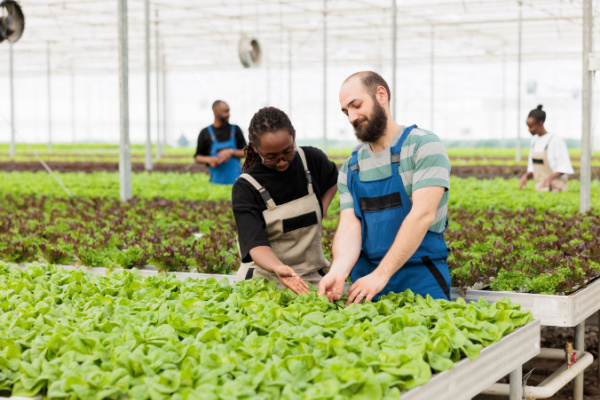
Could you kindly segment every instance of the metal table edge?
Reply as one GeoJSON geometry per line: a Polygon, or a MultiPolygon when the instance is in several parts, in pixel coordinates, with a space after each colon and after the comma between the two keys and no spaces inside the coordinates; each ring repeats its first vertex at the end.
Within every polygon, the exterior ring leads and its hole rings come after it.
{"type": "Polygon", "coordinates": [[[405,392],[401,396],[401,400],[426,400],[435,399],[439,400],[446,399],[458,400],[463,399],[468,400],[480,393],[488,387],[540,353],[540,320],[536,319],[524,326],[518,328],[495,343],[483,348],[479,356],[475,360],[464,359],[456,363],[454,368],[434,375],[428,383],[405,392]],[[507,362],[498,362],[503,359],[507,362]]]}

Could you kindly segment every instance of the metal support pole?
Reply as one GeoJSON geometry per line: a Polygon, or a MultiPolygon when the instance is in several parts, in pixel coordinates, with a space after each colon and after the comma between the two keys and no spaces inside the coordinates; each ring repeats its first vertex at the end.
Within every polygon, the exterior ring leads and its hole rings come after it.
{"type": "Polygon", "coordinates": [[[166,59],[163,53],[162,62],[162,78],[163,112],[163,129],[162,154],[166,156],[167,138],[167,94],[166,71],[166,59]]]}
{"type": "Polygon", "coordinates": [[[151,123],[150,78],[150,7],[149,0],[144,0],[145,21],[144,19],[145,27],[145,74],[146,96],[146,132],[145,155],[145,170],[150,171],[153,169],[152,156],[151,123]]]}
{"type": "Polygon", "coordinates": [[[47,99],[48,121],[48,150],[52,150],[52,111],[51,104],[52,106],[51,97],[51,80],[50,49],[50,42],[47,42],[47,99]]]}
{"type": "Polygon", "coordinates": [[[271,100],[270,96],[271,90],[271,78],[270,61],[268,57],[268,52],[263,52],[262,59],[263,57],[266,73],[266,103],[267,105],[271,105],[271,100]]]}
{"type": "Polygon", "coordinates": [[[435,30],[433,24],[431,27],[431,40],[430,47],[431,45],[430,54],[430,119],[431,117],[430,124],[430,130],[434,131],[434,116],[435,109],[434,105],[435,101],[435,94],[434,90],[435,86],[434,76],[435,62],[435,30]]]}
{"type": "Polygon", "coordinates": [[[292,110],[292,34],[290,30],[288,37],[288,88],[289,106],[288,115],[291,120],[292,110]]]}
{"type": "Polygon", "coordinates": [[[156,158],[159,159],[161,158],[160,133],[160,94],[159,96],[160,88],[160,57],[159,53],[160,49],[159,42],[159,23],[158,21],[159,13],[157,9],[155,12],[156,21],[155,22],[155,38],[156,54],[155,58],[156,72],[156,131],[156,158]]]}
{"type": "Polygon", "coordinates": [[[580,212],[587,212],[590,208],[591,202],[590,198],[591,194],[591,159],[592,149],[591,134],[592,128],[591,124],[592,112],[592,95],[593,73],[589,71],[589,55],[592,51],[593,47],[593,42],[592,29],[593,25],[592,6],[592,0],[583,0],[583,43],[582,66],[582,128],[581,151],[580,176],[580,212]]]}
{"type": "Polygon", "coordinates": [[[522,373],[522,365],[510,373],[510,387],[509,400],[522,400],[523,396],[522,373]]]}
{"type": "MultiPolygon", "coordinates": [[[[397,58],[397,15],[396,0],[392,0],[392,12],[391,10],[392,18],[392,82],[391,93],[395,96],[393,106],[391,103],[390,105],[392,109],[392,117],[396,120],[396,105],[398,101],[398,96],[396,90],[396,80],[397,58]]],[[[391,101],[391,97],[389,100],[391,101]]]]}
{"type": "Polygon", "coordinates": [[[506,102],[507,98],[506,89],[506,57],[504,54],[502,65],[502,90],[503,94],[502,101],[502,121],[501,130],[502,128],[501,137],[501,147],[504,148],[506,147],[505,136],[506,138],[506,102]]]}
{"type": "Polygon", "coordinates": [[[131,173],[130,143],[129,140],[129,113],[128,90],[128,45],[127,22],[127,0],[118,0],[118,23],[119,45],[119,64],[120,110],[120,135],[119,158],[120,196],[121,201],[128,201],[132,196],[131,173]]]}
{"type": "Polygon", "coordinates": [[[326,154],[327,150],[327,0],[323,0],[323,63],[323,150],[326,154]]]}
{"type": "Polygon", "coordinates": [[[10,74],[9,72],[10,84],[10,95],[11,129],[11,134],[10,157],[13,158],[16,156],[15,117],[15,113],[14,111],[15,107],[14,96],[14,76],[13,72],[14,66],[13,47],[13,43],[9,41],[9,66],[10,74]]]}
{"type": "Polygon", "coordinates": [[[72,142],[75,143],[76,139],[76,129],[75,122],[76,118],[75,105],[75,78],[74,73],[72,67],[71,68],[71,74],[70,72],[71,83],[70,87],[71,91],[71,124],[72,142]]]}
{"type": "Polygon", "coordinates": [[[521,80],[522,70],[521,66],[522,56],[522,3],[523,2],[519,1],[518,34],[518,71],[517,94],[517,121],[518,119],[517,128],[516,153],[515,158],[517,162],[521,162],[521,127],[522,123],[521,118],[521,80]]]}
{"type": "MultiPolygon", "coordinates": [[[[585,320],[575,327],[575,331],[574,348],[578,351],[585,351],[585,320]]],[[[576,377],[575,377],[574,381],[573,396],[573,400],[583,400],[584,371],[576,377]]]]}

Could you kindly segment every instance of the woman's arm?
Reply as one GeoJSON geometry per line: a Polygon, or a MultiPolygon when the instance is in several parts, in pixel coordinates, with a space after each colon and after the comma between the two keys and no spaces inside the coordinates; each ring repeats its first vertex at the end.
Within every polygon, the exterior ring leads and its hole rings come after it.
{"type": "Polygon", "coordinates": [[[337,191],[337,184],[335,184],[329,188],[323,195],[321,198],[321,202],[323,207],[323,215],[324,217],[327,213],[328,208],[335,195],[337,191]]]}
{"type": "Polygon", "coordinates": [[[294,270],[280,261],[273,251],[270,246],[258,246],[251,249],[249,253],[255,263],[265,270],[276,274],[283,284],[298,294],[310,292],[308,284],[295,273],[294,270]]]}

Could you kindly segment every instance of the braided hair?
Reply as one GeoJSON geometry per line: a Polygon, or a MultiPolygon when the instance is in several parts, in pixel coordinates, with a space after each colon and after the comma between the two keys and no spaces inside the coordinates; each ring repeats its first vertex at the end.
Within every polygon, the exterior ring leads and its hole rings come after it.
{"type": "Polygon", "coordinates": [[[532,118],[538,122],[545,122],[546,118],[546,112],[542,110],[543,105],[538,105],[536,109],[533,110],[529,112],[528,118],[532,118]]]}
{"type": "Polygon", "coordinates": [[[245,171],[253,165],[261,161],[259,154],[254,149],[252,144],[258,144],[262,135],[266,133],[273,133],[284,128],[295,140],[295,130],[288,116],[280,109],[273,107],[264,107],[257,111],[252,118],[248,129],[249,133],[249,144],[244,148],[245,154],[245,160],[241,171],[245,171]]]}

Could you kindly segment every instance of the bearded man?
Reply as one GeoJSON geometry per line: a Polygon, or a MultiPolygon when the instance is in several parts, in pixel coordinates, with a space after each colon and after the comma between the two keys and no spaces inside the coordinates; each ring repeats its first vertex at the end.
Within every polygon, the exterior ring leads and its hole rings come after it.
{"type": "Polygon", "coordinates": [[[320,282],[318,290],[332,301],[340,300],[346,279],[350,276],[352,281],[346,304],[377,300],[379,296],[391,292],[398,293],[408,289],[423,296],[430,295],[434,298],[450,299],[450,276],[446,261],[449,251],[443,236],[448,223],[447,211],[450,183],[450,162],[440,139],[433,133],[416,127],[399,125],[391,116],[390,107],[391,92],[385,80],[375,72],[365,71],[352,74],[342,85],[339,96],[342,111],[348,118],[362,144],[343,165],[338,177],[341,210],[339,226],[333,241],[333,259],[329,273],[320,282]]]}

